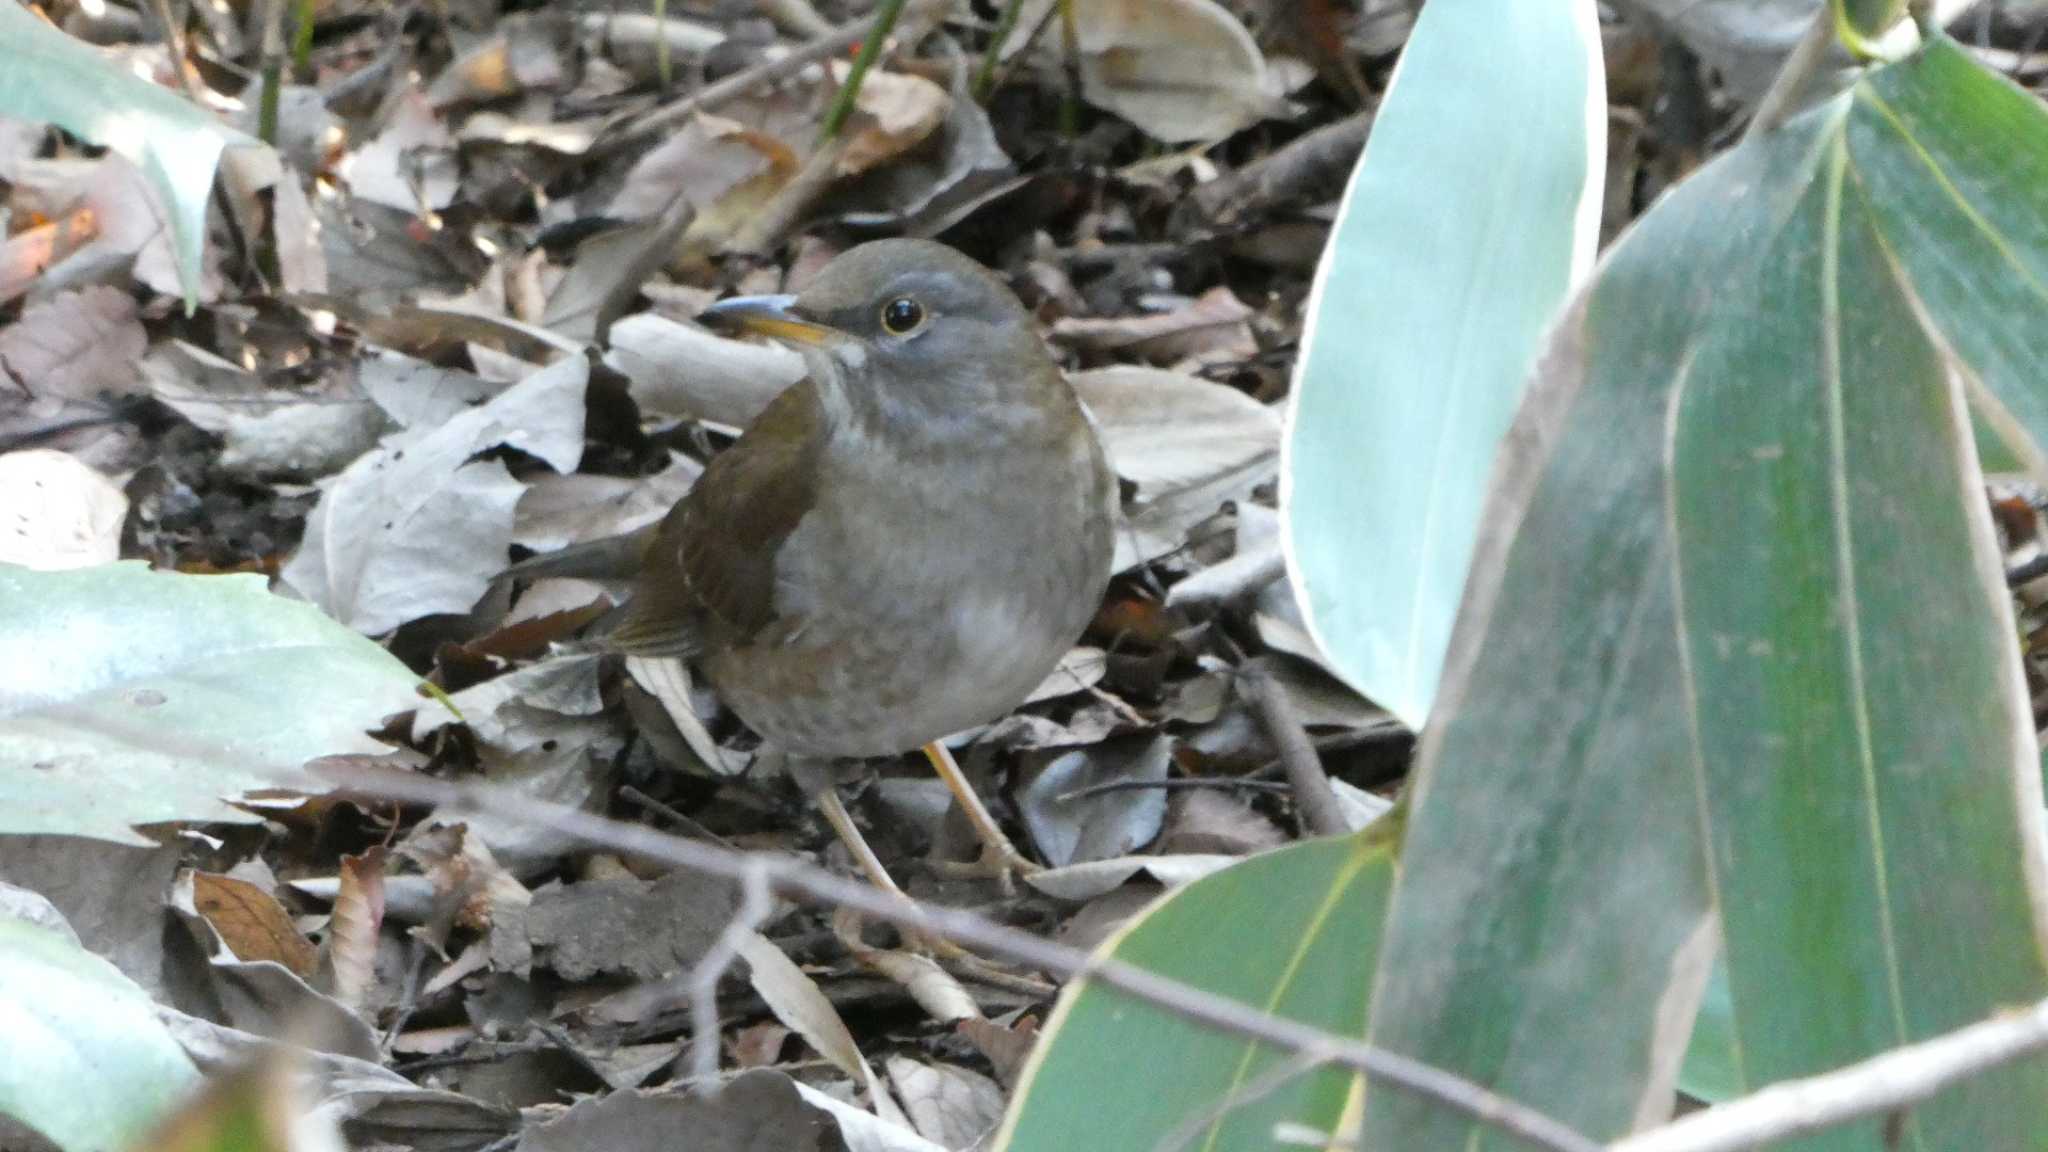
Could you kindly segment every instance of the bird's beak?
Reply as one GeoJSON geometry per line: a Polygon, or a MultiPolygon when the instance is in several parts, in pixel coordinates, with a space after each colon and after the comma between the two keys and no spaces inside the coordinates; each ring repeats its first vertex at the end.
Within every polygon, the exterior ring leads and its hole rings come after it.
{"type": "Polygon", "coordinates": [[[753,334],[789,343],[814,346],[824,344],[838,334],[836,330],[801,316],[794,295],[736,296],[716,303],[699,314],[698,322],[716,331],[753,334]]]}

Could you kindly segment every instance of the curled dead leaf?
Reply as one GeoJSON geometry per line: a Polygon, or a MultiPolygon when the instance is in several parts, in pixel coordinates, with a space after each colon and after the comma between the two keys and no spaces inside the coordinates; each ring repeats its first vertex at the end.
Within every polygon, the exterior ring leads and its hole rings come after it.
{"type": "MultiPolygon", "coordinates": [[[[836,161],[835,170],[839,176],[852,176],[873,169],[918,146],[946,121],[953,99],[940,85],[918,76],[871,70],[856,97],[854,117],[849,121],[847,145],[836,161]]],[[[845,62],[833,62],[834,78],[843,84],[850,67],[845,62]]]]}

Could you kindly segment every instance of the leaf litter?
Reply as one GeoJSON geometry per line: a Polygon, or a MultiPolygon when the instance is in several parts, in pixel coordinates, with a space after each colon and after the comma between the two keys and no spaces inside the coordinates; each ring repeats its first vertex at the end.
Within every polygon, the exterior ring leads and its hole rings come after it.
{"type": "MultiPolygon", "coordinates": [[[[843,769],[838,785],[885,863],[916,897],[975,907],[1076,942],[1101,939],[1164,890],[1287,839],[1296,825],[1268,734],[1234,685],[1246,665],[1270,676],[1309,730],[1354,825],[1380,813],[1412,741],[1323,671],[1277,572],[1272,515],[1287,367],[1330,211],[1407,27],[1404,7],[1375,0],[1310,16],[1261,0],[1137,0],[1077,5],[1077,105],[1048,0],[1029,0],[1002,51],[987,53],[998,3],[914,3],[861,88],[845,141],[822,145],[818,127],[867,28],[865,2],[774,3],[567,16],[484,1],[424,9],[320,5],[306,62],[286,65],[276,149],[230,149],[212,200],[0,104],[0,177],[8,215],[0,261],[0,477],[33,468],[49,498],[0,480],[3,559],[41,569],[117,556],[190,572],[255,572],[382,648],[444,700],[281,698],[306,721],[353,726],[320,738],[331,765],[400,764],[726,844],[852,867],[808,803],[732,715],[679,668],[548,654],[622,593],[602,580],[495,581],[508,562],[652,524],[804,364],[789,350],[715,337],[690,317],[727,291],[793,291],[833,253],[875,233],[933,236],[975,255],[1019,290],[1095,417],[1124,493],[1115,582],[1083,644],[1017,713],[954,742],[986,798],[1050,869],[1011,891],[959,871],[973,837],[919,757],[843,769]],[[204,222],[196,269],[167,220],[204,222]]],[[[169,802],[89,811],[107,783],[67,779],[38,835],[0,834],[0,881],[48,891],[54,916],[155,1000],[158,1025],[210,1076],[285,1047],[300,1051],[311,1096],[354,1142],[423,1149],[729,1147],[962,1149],[985,1139],[1050,1000],[1040,976],[921,955],[879,929],[780,904],[752,927],[717,987],[721,1094],[691,1080],[690,980],[739,907],[733,886],[587,849],[546,827],[298,794],[228,810],[251,782],[205,769],[169,802]],[[150,819],[159,848],[112,848],[136,819],[150,819]]],[[[129,8],[44,4],[103,63],[252,136],[261,98],[259,35],[203,4],[185,15],[183,74],[129,8]]],[[[1639,208],[1696,143],[1664,125],[1617,135],[1620,200],[1639,208]]],[[[188,635],[187,677],[231,670],[233,655],[188,635]]],[[[0,610],[10,644],[49,639],[0,610]]],[[[1684,75],[1643,85],[1634,117],[1684,75]]],[[[1609,49],[1650,38],[1617,20],[1609,49]]]]}

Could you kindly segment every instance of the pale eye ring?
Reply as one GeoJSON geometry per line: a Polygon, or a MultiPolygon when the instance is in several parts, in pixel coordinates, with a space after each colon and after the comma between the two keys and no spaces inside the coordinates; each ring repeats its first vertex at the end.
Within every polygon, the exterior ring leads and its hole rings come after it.
{"type": "Polygon", "coordinates": [[[916,299],[906,296],[892,298],[880,309],[880,321],[883,328],[890,333],[899,336],[906,335],[916,330],[926,319],[925,309],[916,299]]]}

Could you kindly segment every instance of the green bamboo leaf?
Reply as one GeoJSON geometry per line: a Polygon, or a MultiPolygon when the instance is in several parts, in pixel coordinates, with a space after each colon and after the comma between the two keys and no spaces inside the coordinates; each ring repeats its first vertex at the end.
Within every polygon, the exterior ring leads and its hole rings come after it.
{"type": "Polygon", "coordinates": [[[1418,729],[1429,712],[1472,549],[1492,456],[1512,417],[1545,328],[1592,264],[1605,170],[1605,102],[1598,23],[1591,0],[1533,4],[1523,0],[1447,0],[1424,6],[1345,196],[1310,299],[1284,449],[1280,500],[1291,579],[1317,642],[1351,684],[1418,729]]]}
{"type": "Polygon", "coordinates": [[[151,182],[169,213],[179,275],[188,308],[196,302],[210,193],[220,153],[228,144],[255,145],[256,141],[225,126],[212,115],[175,94],[114,65],[90,47],[62,33],[11,0],[0,0],[0,42],[8,46],[6,67],[0,69],[0,114],[26,121],[55,124],[95,144],[104,145],[136,164],[151,182]]]}
{"type": "MultiPolygon", "coordinates": [[[[1963,323],[2048,329],[2048,307],[2026,294],[2022,270],[2043,254],[2048,217],[2013,227],[2031,253],[1958,274],[2015,314],[1935,309],[1886,225],[1918,214],[1871,191],[1868,171],[1896,173],[1917,150],[1871,131],[1880,101],[1901,119],[1939,120],[1998,81],[1955,74],[1941,44],[1906,64],[1875,72],[1851,93],[1719,159],[1659,204],[1617,247],[1553,341],[1505,455],[1452,653],[1436,728],[1427,734],[1374,997],[1372,1040],[1535,1102],[1596,1137],[1613,1137],[1664,1116],[1717,933],[1726,940],[1734,1079],[1742,1088],[1838,1066],[2048,993],[2040,917],[2040,771],[1960,388],[1942,350],[1970,356],[1963,323]]],[[[1912,1113],[1908,1147],[2017,1150],[2048,1129],[2048,1074],[2035,1063],[1979,1078],[1912,1113]]],[[[1392,1093],[1367,1094],[1364,1147],[1510,1147],[1508,1139],[1392,1093]]],[[[2048,132],[1969,137],[1981,116],[1947,138],[1959,152],[2006,153],[2041,172],[2048,132]]],[[[1877,1122],[1812,1139],[1808,1147],[1879,1148],[1877,1122]]],[[[1931,268],[1972,263],[1937,237],[1920,254],[1931,268]]],[[[1987,394],[2001,374],[1972,362],[1987,394]]],[[[2009,209],[2028,195],[1985,192],[2009,209]]]]}
{"type": "MultiPolygon", "coordinates": [[[[1335,1131],[1356,1084],[1349,1070],[1325,1069],[1287,1078],[1285,1055],[1207,1028],[1083,979],[1065,989],[1018,1084],[996,1148],[1001,1152],[1151,1152],[1184,1125],[1192,1150],[1278,1150],[1272,1127],[1282,1121],[1335,1131]]],[[[1392,866],[1395,816],[1352,836],[1302,843],[1257,856],[1195,881],[1156,904],[1103,947],[1104,953],[1274,1013],[1348,1035],[1362,1035],[1367,1022],[1367,993],[1392,866]]]]}
{"type": "Polygon", "coordinates": [[[1926,312],[1962,366],[1974,413],[2038,475],[2048,475],[2039,446],[2048,442],[2048,381],[2038,369],[2048,361],[2048,329],[2037,322],[2048,302],[2048,179],[2043,179],[2048,117],[2037,97],[1976,66],[1954,43],[1940,39],[1912,58],[1877,73],[1858,89],[1848,123],[1849,175],[1926,312]]]}
{"type": "Polygon", "coordinates": [[[258,576],[194,576],[153,572],[138,562],[59,572],[38,572],[0,564],[0,651],[36,655],[0,662],[0,833],[55,833],[147,844],[131,826],[170,821],[250,821],[256,817],[226,802],[254,789],[313,785],[297,769],[314,756],[381,749],[366,733],[387,714],[417,706],[414,675],[389,653],[303,603],[272,595],[258,576]]]}

